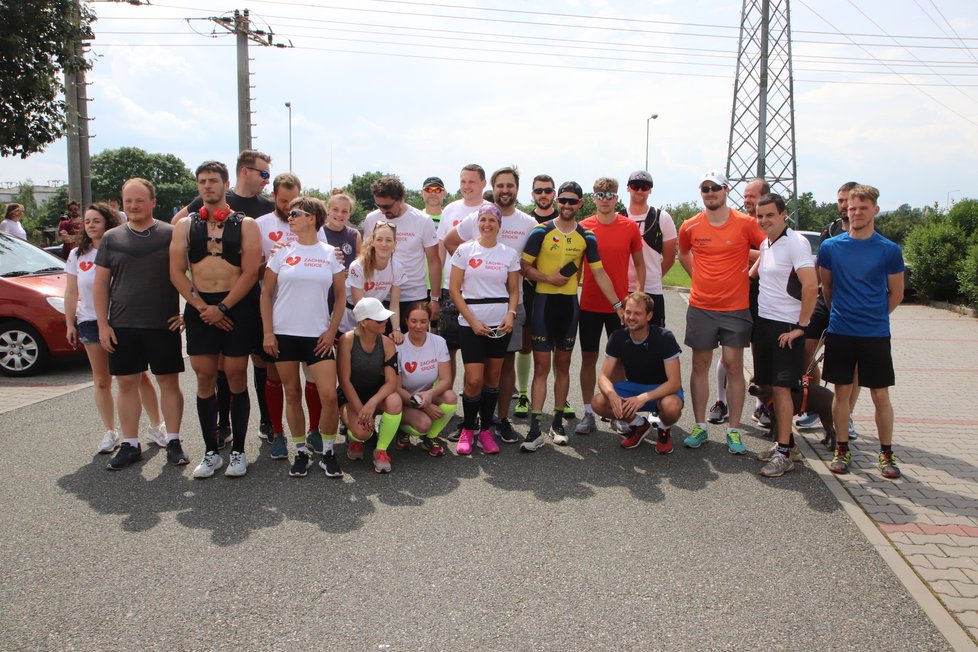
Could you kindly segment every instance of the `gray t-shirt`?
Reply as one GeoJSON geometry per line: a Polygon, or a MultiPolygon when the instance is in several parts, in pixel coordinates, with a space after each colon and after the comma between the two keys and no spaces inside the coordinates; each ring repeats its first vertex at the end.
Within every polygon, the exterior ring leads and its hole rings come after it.
{"type": "Polygon", "coordinates": [[[96,257],[96,265],[111,269],[109,319],[111,327],[138,328],[167,328],[167,320],[179,313],[179,294],[169,280],[169,248],[174,226],[157,220],[153,227],[143,232],[134,232],[125,224],[112,228],[103,235],[96,257]]]}

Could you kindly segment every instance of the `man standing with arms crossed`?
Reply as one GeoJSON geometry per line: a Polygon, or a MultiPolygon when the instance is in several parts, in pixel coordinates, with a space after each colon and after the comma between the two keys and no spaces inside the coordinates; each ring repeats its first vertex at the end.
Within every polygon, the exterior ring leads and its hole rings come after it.
{"type": "Polygon", "coordinates": [[[895,381],[891,352],[889,316],[902,301],[904,293],[904,264],[900,248],[874,230],[874,221],[879,212],[877,188],[857,184],[848,194],[849,232],[826,240],[819,249],[819,265],[825,302],[830,311],[825,347],[824,379],[834,384],[833,418],[837,437],[836,450],[829,469],[838,474],[847,473],[851,462],[848,428],[851,396],[855,382],[870,388],[880,444],[878,466],[884,478],[895,479],[902,475],[892,450],[893,423],[894,417],[888,389],[895,381]]]}
{"type": "Polygon", "coordinates": [[[161,406],[167,432],[165,444],[169,463],[180,465],[189,464],[179,436],[184,404],[178,376],[184,369],[180,335],[179,296],[169,279],[169,250],[173,229],[171,225],[154,219],[152,213],[156,204],[155,187],[145,179],[135,178],[127,181],[122,188],[123,206],[129,218],[127,222],[106,232],[98,248],[93,296],[97,317],[100,344],[109,354],[109,370],[118,382],[117,404],[123,442],[108,464],[109,470],[119,470],[140,460],[142,453],[138,437],[138,428],[141,406],[138,389],[141,375],[148,367],[155,376],[161,391],[161,406]]]}
{"type": "Polygon", "coordinates": [[[729,453],[741,455],[747,453],[739,429],[745,394],[745,380],[743,374],[743,351],[750,341],[752,322],[749,307],[749,253],[751,245],[759,246],[765,238],[753,218],[727,206],[729,189],[725,175],[718,171],[711,171],[702,176],[700,190],[705,208],[703,212],[685,221],[679,229],[679,261],[692,280],[687,317],[685,344],[693,349],[690,388],[696,424],[683,442],[687,447],[698,448],[710,438],[705,421],[706,404],[709,394],[709,375],[712,365],[713,349],[720,345],[722,359],[727,370],[728,394],[730,401],[729,425],[726,438],[729,453]]]}
{"type": "Polygon", "coordinates": [[[184,319],[186,325],[187,351],[197,378],[197,395],[196,406],[205,446],[205,457],[192,473],[195,478],[208,478],[223,466],[217,432],[216,378],[221,357],[231,393],[230,410],[233,441],[226,477],[240,477],[247,473],[247,461],[244,449],[250,409],[247,381],[248,358],[260,337],[259,297],[257,279],[261,258],[260,232],[255,220],[229,209],[225,194],[230,179],[226,166],[216,161],[208,161],[198,167],[195,174],[203,206],[174,227],[170,251],[170,281],[187,302],[184,319]]]}

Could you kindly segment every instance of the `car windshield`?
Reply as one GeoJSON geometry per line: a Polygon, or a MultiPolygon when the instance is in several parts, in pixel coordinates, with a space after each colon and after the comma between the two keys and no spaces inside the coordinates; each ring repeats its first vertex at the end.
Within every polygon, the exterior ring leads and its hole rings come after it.
{"type": "Polygon", "coordinates": [[[65,263],[60,259],[29,243],[4,233],[0,233],[0,277],[12,277],[63,272],[65,263]]]}

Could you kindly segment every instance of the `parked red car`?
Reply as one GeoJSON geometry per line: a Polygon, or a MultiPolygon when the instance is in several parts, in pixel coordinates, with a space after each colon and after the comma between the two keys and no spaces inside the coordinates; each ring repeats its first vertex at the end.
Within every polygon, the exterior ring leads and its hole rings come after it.
{"type": "Polygon", "coordinates": [[[65,262],[27,242],[0,232],[0,373],[10,376],[24,376],[34,374],[42,370],[52,357],[84,354],[84,350],[73,348],[66,339],[64,299],[66,285],[65,262]]]}

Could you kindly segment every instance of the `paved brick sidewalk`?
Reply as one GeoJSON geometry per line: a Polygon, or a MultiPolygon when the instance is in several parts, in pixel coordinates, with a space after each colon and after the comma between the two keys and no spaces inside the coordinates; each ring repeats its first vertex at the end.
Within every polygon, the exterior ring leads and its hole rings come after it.
{"type": "MultiPolygon", "coordinates": [[[[853,460],[850,474],[836,477],[955,618],[978,639],[978,449],[978,415],[974,396],[978,395],[978,320],[928,306],[900,306],[891,316],[893,357],[898,384],[890,391],[895,413],[894,449],[905,477],[897,481],[883,480],[876,467],[878,448],[871,396],[864,388],[855,411],[855,425],[861,437],[851,445],[853,460]]],[[[820,443],[821,429],[802,433],[826,463],[832,456],[820,443]]]]}

